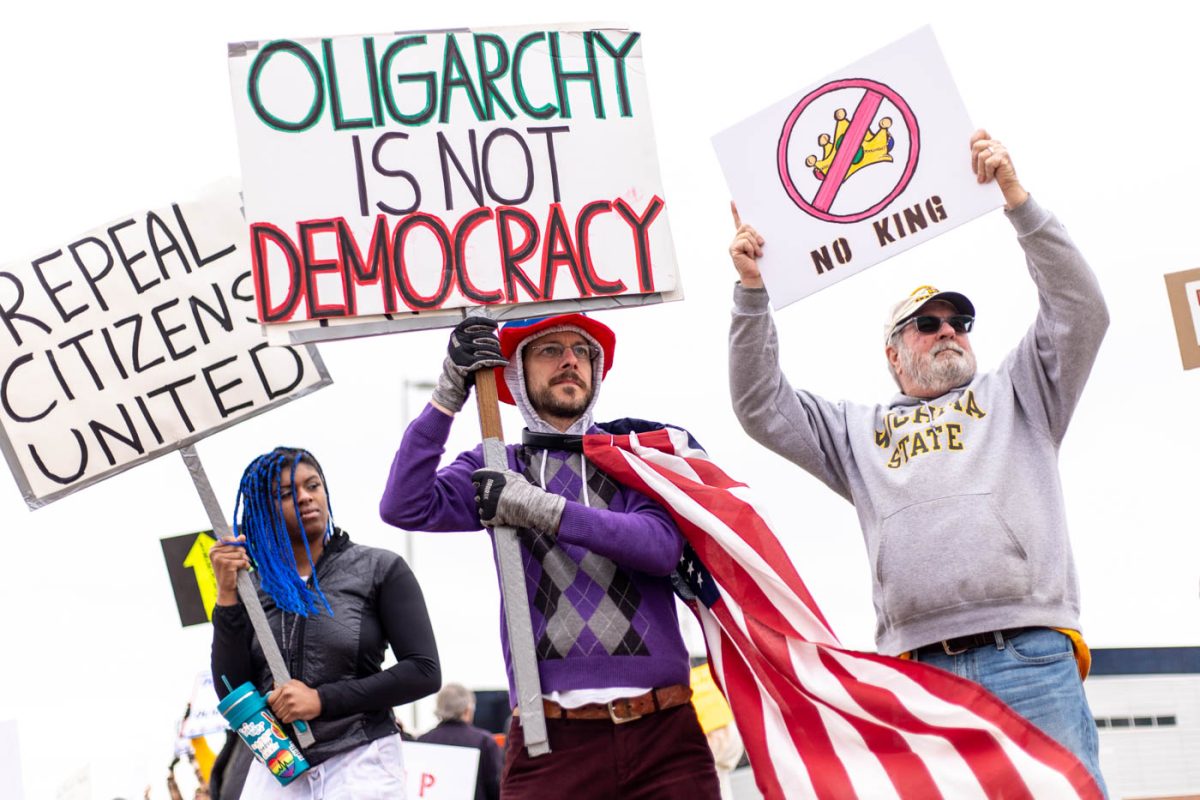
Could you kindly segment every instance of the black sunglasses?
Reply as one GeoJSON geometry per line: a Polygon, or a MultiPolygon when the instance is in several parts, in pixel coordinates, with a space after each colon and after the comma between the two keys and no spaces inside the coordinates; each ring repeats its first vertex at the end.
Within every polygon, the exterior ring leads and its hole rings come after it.
{"type": "Polygon", "coordinates": [[[898,332],[910,323],[914,324],[917,330],[923,334],[934,334],[940,331],[943,323],[949,323],[957,335],[968,333],[972,330],[975,318],[969,315],[960,314],[946,317],[941,317],[930,315],[922,315],[910,318],[899,325],[894,332],[898,332]]]}

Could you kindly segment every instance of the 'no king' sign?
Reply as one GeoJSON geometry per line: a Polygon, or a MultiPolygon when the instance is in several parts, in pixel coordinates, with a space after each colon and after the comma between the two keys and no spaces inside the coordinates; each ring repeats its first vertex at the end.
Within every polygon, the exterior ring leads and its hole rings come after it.
{"type": "Polygon", "coordinates": [[[672,292],[678,282],[649,116],[639,34],[624,30],[507,30],[373,35],[231,44],[229,64],[242,167],[259,320],[270,323],[426,313],[465,306],[527,303],[672,292]]]}
{"type": "Polygon", "coordinates": [[[329,383],[316,349],[268,346],[256,321],[244,223],[236,187],[227,185],[196,201],[138,212],[52,246],[28,260],[0,267],[0,445],[28,506],[36,508],[114,474],[329,383]]]}
{"type": "Polygon", "coordinates": [[[924,28],[715,136],[713,142],[742,221],[752,223],[769,243],[759,264],[775,309],[787,305],[1003,204],[995,184],[979,185],[970,167],[969,139],[973,128],[930,28],[924,28]]]}

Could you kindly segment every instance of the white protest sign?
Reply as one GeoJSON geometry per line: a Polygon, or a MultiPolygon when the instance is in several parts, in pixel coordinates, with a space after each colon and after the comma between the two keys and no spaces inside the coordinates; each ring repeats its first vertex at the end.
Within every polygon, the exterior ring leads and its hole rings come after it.
{"type": "Polygon", "coordinates": [[[0,445],[28,506],[34,508],[330,383],[316,349],[268,346],[255,319],[245,225],[235,184],[227,184],[196,200],[138,212],[50,246],[32,258],[0,267],[0,445]]]}
{"type": "Polygon", "coordinates": [[[382,333],[390,320],[433,316],[419,325],[453,324],[462,315],[442,313],[456,308],[565,301],[610,306],[629,295],[675,300],[680,289],[656,155],[638,33],[619,29],[500,29],[493,31],[420,32],[230,44],[229,64],[260,321],[278,324],[320,321],[319,339],[340,337],[337,323],[359,317],[382,333]]]}
{"type": "Polygon", "coordinates": [[[403,742],[402,747],[404,763],[407,774],[407,795],[410,800],[474,800],[480,750],[470,747],[461,747],[413,742],[403,742]]]}
{"type": "Polygon", "coordinates": [[[229,728],[228,723],[218,710],[219,701],[215,691],[212,676],[208,669],[196,675],[189,701],[189,714],[180,724],[179,739],[184,741],[193,739],[197,737],[224,732],[229,728]]]}
{"type": "Polygon", "coordinates": [[[774,307],[778,309],[1004,204],[996,184],[979,185],[970,166],[969,137],[974,130],[931,30],[927,26],[720,133],[712,140],[742,221],[753,224],[768,243],[759,264],[774,307]]]}

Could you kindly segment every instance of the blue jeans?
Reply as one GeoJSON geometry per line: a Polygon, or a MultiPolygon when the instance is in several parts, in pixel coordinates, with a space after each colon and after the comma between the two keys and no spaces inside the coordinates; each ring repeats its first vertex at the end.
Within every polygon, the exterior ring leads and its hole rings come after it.
{"type": "Polygon", "coordinates": [[[1011,638],[1001,639],[1000,644],[980,646],[952,656],[932,648],[921,650],[918,660],[953,673],[981,685],[1077,756],[1088,769],[1107,797],[1107,790],[1099,767],[1097,730],[1083,688],[1069,637],[1051,628],[1030,628],[1011,638]]]}

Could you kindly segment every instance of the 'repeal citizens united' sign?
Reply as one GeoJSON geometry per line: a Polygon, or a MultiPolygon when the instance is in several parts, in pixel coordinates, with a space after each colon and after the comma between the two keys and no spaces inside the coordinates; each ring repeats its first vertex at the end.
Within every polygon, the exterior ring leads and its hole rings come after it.
{"type": "Polygon", "coordinates": [[[639,33],[625,30],[505,29],[407,33],[231,44],[229,64],[240,150],[258,319],[271,324],[424,314],[467,306],[527,304],[559,300],[607,301],[623,296],[677,293],[679,287],[649,113],[639,33]]]}
{"type": "Polygon", "coordinates": [[[34,509],[331,383],[315,347],[270,346],[255,321],[246,235],[236,186],[226,182],[193,199],[137,211],[76,236],[61,238],[28,258],[0,266],[0,448],[29,507],[34,509]]]}

